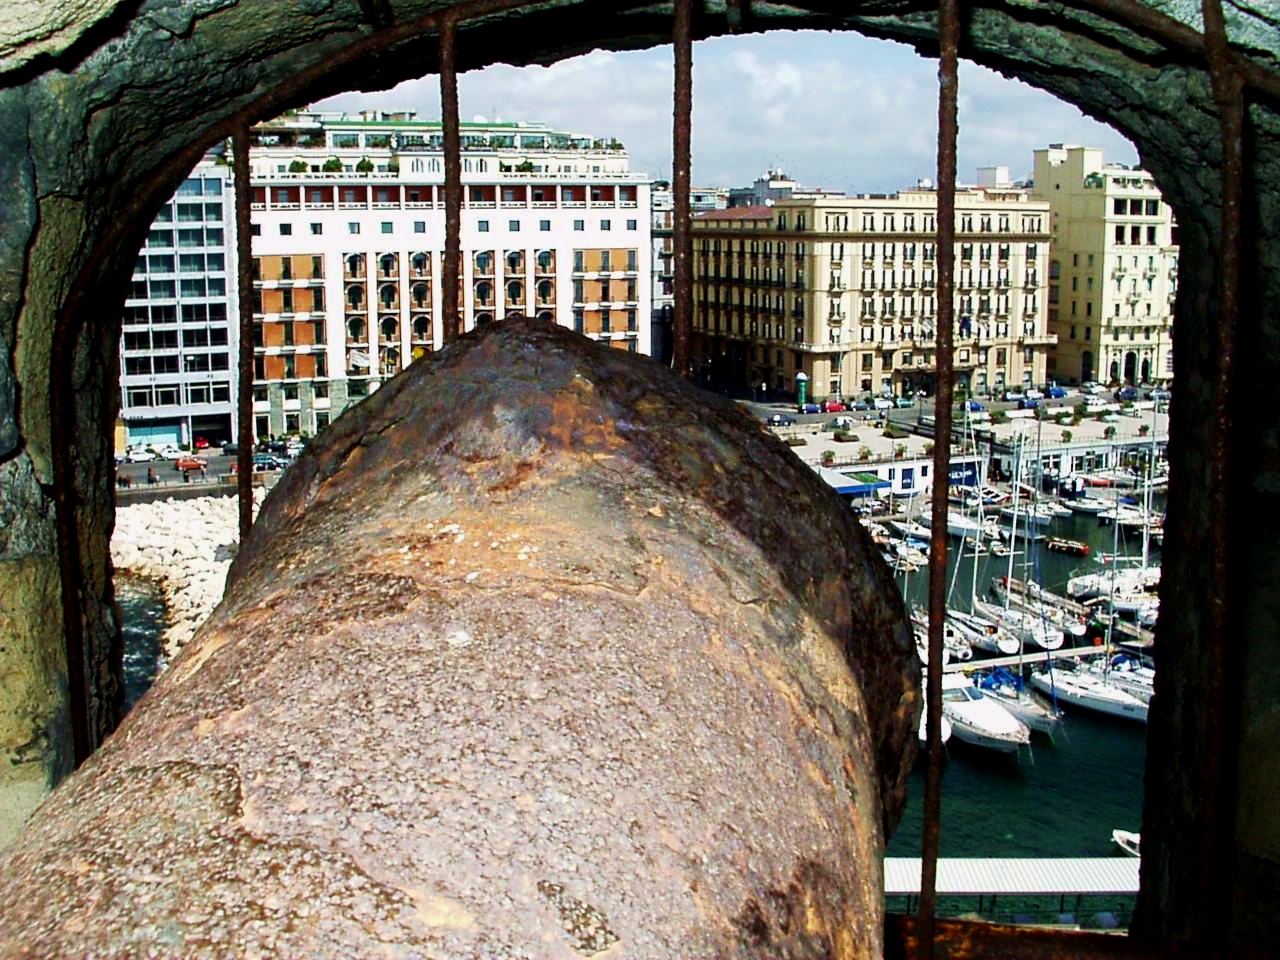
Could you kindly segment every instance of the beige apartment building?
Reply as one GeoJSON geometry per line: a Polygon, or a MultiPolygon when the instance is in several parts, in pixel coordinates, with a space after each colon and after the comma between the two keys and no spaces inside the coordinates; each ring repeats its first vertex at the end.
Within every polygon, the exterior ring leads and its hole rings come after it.
{"type": "Polygon", "coordinates": [[[1050,378],[1068,382],[1096,380],[1111,383],[1166,383],[1173,377],[1173,310],[1177,280],[1178,249],[1174,216],[1148,172],[1118,164],[1104,164],[1101,149],[1057,144],[1035,152],[1035,197],[1048,203],[1052,212],[1049,305],[1050,330],[1057,334],[1056,353],[1051,359],[1050,378]]]}
{"type": "MultiPolygon", "coordinates": [[[[709,211],[694,218],[694,360],[701,378],[776,395],[796,392],[798,379],[805,379],[810,398],[847,398],[873,394],[912,396],[919,390],[932,395],[935,385],[934,337],[937,319],[936,192],[921,188],[890,195],[785,198],[772,205],[709,211]]],[[[957,387],[977,396],[1045,383],[1048,351],[1054,342],[1047,320],[1048,206],[1020,188],[966,188],[957,194],[955,365],[957,387]]]]}

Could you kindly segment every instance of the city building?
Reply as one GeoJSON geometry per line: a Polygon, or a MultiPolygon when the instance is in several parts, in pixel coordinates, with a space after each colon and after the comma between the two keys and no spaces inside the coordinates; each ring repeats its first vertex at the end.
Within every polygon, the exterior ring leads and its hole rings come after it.
{"type": "MultiPolygon", "coordinates": [[[[443,130],[440,122],[419,120],[413,112],[342,114],[301,111],[258,126],[252,131],[251,164],[255,315],[254,417],[256,435],[312,434],[416,358],[440,347],[442,340],[440,283],[445,234],[443,130]]],[[[652,256],[649,179],[631,170],[622,144],[554,130],[535,123],[463,123],[461,302],[462,329],[520,314],[545,317],[619,349],[650,354],[652,256]]]]}
{"type": "MultiPolygon", "coordinates": [[[[810,399],[843,398],[872,394],[934,393],[934,333],[936,321],[936,193],[919,188],[891,195],[794,197],[773,204],[708,212],[694,218],[695,288],[693,354],[700,377],[771,396],[795,394],[803,383],[810,399]]],[[[979,395],[1044,383],[1051,336],[1047,329],[1048,204],[1033,199],[1026,190],[968,188],[957,193],[955,368],[958,388],[979,395]]]]}
{"type": "Polygon", "coordinates": [[[1118,164],[1104,164],[1101,149],[1057,144],[1035,152],[1034,195],[1052,210],[1049,304],[1050,329],[1057,335],[1056,351],[1050,362],[1050,378],[1067,382],[1096,380],[1114,383],[1167,383],[1173,376],[1173,309],[1177,283],[1178,247],[1173,213],[1148,172],[1118,164]]]}
{"type": "Polygon", "coordinates": [[[193,443],[198,436],[215,443],[231,440],[235,434],[235,418],[237,331],[234,206],[230,167],[212,158],[201,162],[179,187],[175,196],[161,206],[137,258],[130,291],[125,303],[120,348],[122,437],[117,433],[117,443],[138,446],[193,443]]]}
{"type": "Polygon", "coordinates": [[[674,202],[669,183],[657,182],[651,188],[652,278],[651,307],[652,311],[651,334],[652,357],[664,363],[670,364],[673,342],[674,284],[674,202]]]}
{"type": "Polygon", "coordinates": [[[761,206],[770,206],[779,200],[800,197],[841,196],[840,191],[803,187],[781,169],[767,171],[763,176],[756,179],[750,187],[731,188],[728,197],[728,207],[761,206]]]}

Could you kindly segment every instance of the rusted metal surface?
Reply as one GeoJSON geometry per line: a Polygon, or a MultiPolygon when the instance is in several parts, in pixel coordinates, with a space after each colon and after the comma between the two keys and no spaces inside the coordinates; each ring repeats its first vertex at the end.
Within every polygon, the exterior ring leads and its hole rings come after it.
{"type": "Polygon", "coordinates": [[[691,175],[692,59],[692,0],[675,0],[673,31],[674,71],[673,180],[673,207],[674,281],[673,314],[674,341],[673,348],[673,368],[678,375],[689,378],[692,374],[691,346],[693,303],[693,246],[690,197],[691,175]]]}
{"type": "Polygon", "coordinates": [[[1209,606],[1206,660],[1201,705],[1208,741],[1202,760],[1205,765],[1201,801],[1200,870],[1194,938],[1204,957],[1225,955],[1226,946],[1221,931],[1222,919],[1231,915],[1235,850],[1233,796],[1236,784],[1239,731],[1235,706],[1239,693],[1241,660],[1233,642],[1228,609],[1231,582],[1229,565],[1231,510],[1229,468],[1233,427],[1231,392],[1239,301],[1242,200],[1244,172],[1243,149],[1244,111],[1241,78],[1232,65],[1221,0],[1203,0],[1206,51],[1215,104],[1218,108],[1222,139],[1221,188],[1221,255],[1218,296],[1217,341],[1210,474],[1211,521],[1206,583],[1209,606]]]}
{"type": "Polygon", "coordinates": [[[456,61],[456,21],[450,16],[441,21],[439,36],[439,54],[444,157],[445,161],[445,208],[446,240],[441,275],[442,338],[446,342],[456,339],[460,333],[460,302],[459,298],[461,209],[462,205],[462,170],[456,61]]]}
{"type": "Polygon", "coordinates": [[[937,479],[950,476],[953,367],[955,196],[957,167],[958,107],[958,49],[961,29],[958,0],[941,0],[939,7],[939,102],[938,111],[936,252],[938,265],[935,400],[934,462],[935,492],[931,505],[931,521],[928,606],[929,620],[928,639],[926,747],[928,760],[925,785],[921,888],[917,917],[921,932],[919,958],[926,960],[933,956],[933,927],[936,904],[937,858],[940,850],[942,751],[941,733],[942,701],[941,692],[943,633],[946,610],[947,524],[948,501],[937,479]]]}
{"type": "Polygon", "coordinates": [[[254,450],[254,428],[252,404],[254,372],[254,344],[253,329],[255,304],[252,266],[251,193],[249,151],[250,131],[248,121],[242,120],[236,128],[232,142],[235,207],[239,323],[237,413],[238,446],[236,459],[239,541],[244,542],[253,523],[252,504],[252,458],[254,450]]]}
{"type": "Polygon", "coordinates": [[[926,939],[920,919],[890,913],[886,918],[885,937],[886,941],[885,960],[913,960],[928,948],[937,960],[1193,960],[1197,955],[1175,944],[1154,944],[1122,935],[1050,929],[938,918],[931,926],[931,934],[926,939]]]}
{"type": "Polygon", "coordinates": [[[53,797],[0,864],[0,955],[127,955],[157,948],[172,955],[516,957],[773,958],[880,958],[882,821],[896,819],[916,736],[920,680],[909,628],[889,573],[848,508],[749,415],[640,358],[605,349],[556,325],[516,319],[478,329],[404,372],[331,426],[280,479],[235,562],[224,602],[106,746],[53,797]]]}

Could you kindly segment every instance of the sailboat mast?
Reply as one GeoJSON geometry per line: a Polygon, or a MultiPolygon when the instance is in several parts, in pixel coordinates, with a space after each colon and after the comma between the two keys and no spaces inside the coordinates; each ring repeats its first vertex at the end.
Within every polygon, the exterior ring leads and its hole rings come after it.
{"type": "Polygon", "coordinates": [[[1013,569],[1017,543],[1019,492],[1019,486],[1021,471],[1021,457],[1023,434],[1019,432],[1014,449],[1014,464],[1011,539],[1011,547],[1008,560],[1008,565],[1004,603],[1006,610],[1009,608],[1013,569]]]}

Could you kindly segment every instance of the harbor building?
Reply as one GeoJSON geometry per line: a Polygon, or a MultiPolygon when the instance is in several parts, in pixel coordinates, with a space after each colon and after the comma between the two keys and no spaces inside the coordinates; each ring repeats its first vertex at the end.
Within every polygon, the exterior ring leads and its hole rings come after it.
{"type": "MultiPolygon", "coordinates": [[[[301,111],[255,127],[251,149],[255,316],[254,414],[256,435],[313,433],[411,362],[442,345],[440,275],[445,237],[443,128],[439,122],[421,120],[412,112],[370,111],[355,115],[301,111]]],[[[612,347],[647,354],[651,352],[652,255],[649,179],[632,171],[623,145],[528,123],[462,123],[463,188],[460,308],[463,331],[515,314],[551,319],[612,347]]]]}
{"type": "Polygon", "coordinates": [[[1105,164],[1101,149],[1056,144],[1035,152],[1034,196],[1050,205],[1052,249],[1049,271],[1049,324],[1058,341],[1050,363],[1050,378],[1064,382],[1167,383],[1173,376],[1173,311],[1177,285],[1178,252],[1176,221],[1149,172],[1121,164],[1105,164]]]}
{"type": "MultiPolygon", "coordinates": [[[[879,394],[910,397],[921,391],[932,396],[935,387],[936,263],[936,192],[923,186],[896,194],[792,197],[775,200],[772,206],[751,206],[704,213],[694,217],[694,362],[702,380],[778,395],[804,392],[810,400],[879,394]]],[[[974,188],[957,193],[955,369],[958,389],[977,396],[1044,383],[1052,342],[1046,309],[1049,206],[1021,188],[974,188]]]]}
{"type": "Polygon", "coordinates": [[[117,431],[117,445],[190,444],[201,435],[213,443],[230,441],[235,435],[236,358],[238,343],[233,183],[228,165],[206,158],[184,180],[173,197],[160,207],[137,258],[124,312],[119,352],[121,379],[121,431],[117,431]]]}

